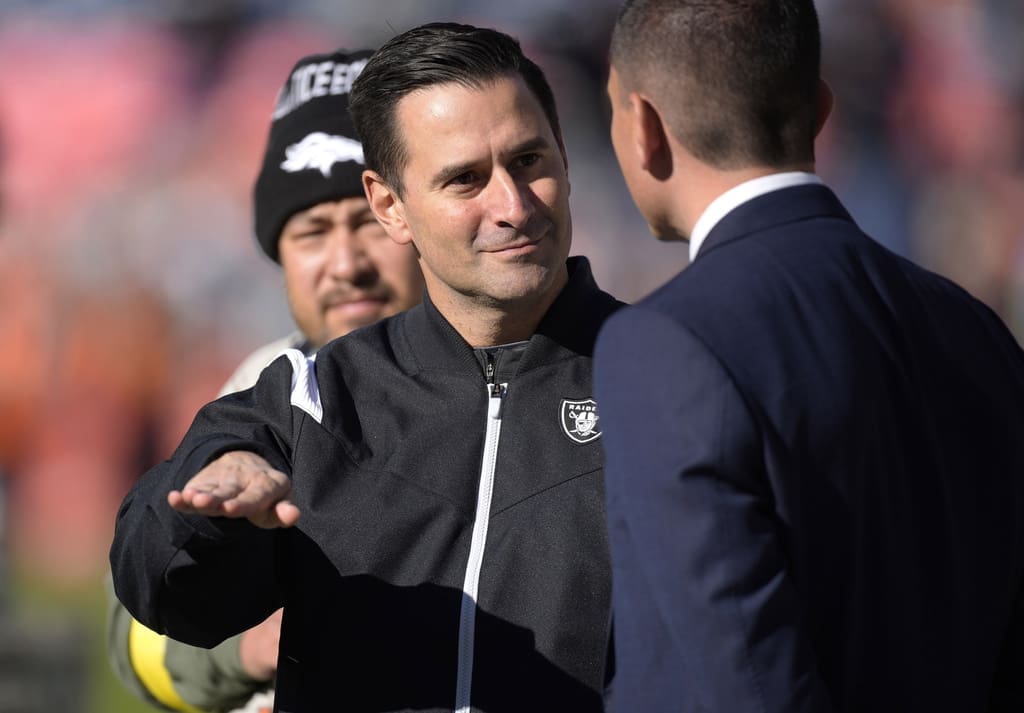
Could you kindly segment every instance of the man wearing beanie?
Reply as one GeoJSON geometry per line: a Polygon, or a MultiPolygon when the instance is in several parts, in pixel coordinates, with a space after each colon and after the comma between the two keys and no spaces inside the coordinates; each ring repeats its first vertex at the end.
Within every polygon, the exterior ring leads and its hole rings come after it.
{"type": "MultiPolygon", "coordinates": [[[[295,65],[277,98],[262,167],[254,188],[255,233],[259,245],[269,258],[282,265],[288,302],[299,331],[260,348],[246,358],[224,386],[221,395],[250,388],[264,367],[284,349],[293,348],[309,355],[330,340],[416,305],[422,296],[423,280],[414,248],[393,242],[372,215],[362,187],[363,154],[348,112],[348,90],[372,52],[338,52],[304,57],[295,65]]],[[[137,622],[113,596],[108,624],[108,648],[116,675],[136,694],[160,708],[184,711],[236,709],[254,713],[270,710],[273,704],[272,680],[276,671],[281,612],[275,612],[266,621],[210,649],[198,648],[164,637],[137,622]]]]}

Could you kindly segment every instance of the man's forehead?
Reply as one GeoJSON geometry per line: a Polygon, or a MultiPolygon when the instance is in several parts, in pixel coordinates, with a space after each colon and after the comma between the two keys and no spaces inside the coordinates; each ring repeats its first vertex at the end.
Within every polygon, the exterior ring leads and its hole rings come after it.
{"type": "Polygon", "coordinates": [[[401,134],[406,155],[411,158],[420,153],[430,153],[439,141],[471,143],[481,137],[492,137],[491,131],[499,126],[516,126],[526,130],[541,130],[548,125],[548,120],[539,101],[518,75],[498,77],[478,85],[468,85],[457,82],[446,82],[417,89],[402,98],[397,107],[398,130],[401,134]]]}

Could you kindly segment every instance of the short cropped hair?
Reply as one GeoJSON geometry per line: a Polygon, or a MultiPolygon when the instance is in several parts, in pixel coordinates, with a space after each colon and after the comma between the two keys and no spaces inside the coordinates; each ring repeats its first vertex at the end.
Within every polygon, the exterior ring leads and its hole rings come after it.
{"type": "Polygon", "coordinates": [[[735,169],[754,165],[777,166],[812,160],[818,110],[821,40],[817,14],[812,0],[626,0],[615,22],[609,56],[623,90],[646,92],[658,106],[671,134],[696,158],[722,169],[735,169]]]}
{"type": "Polygon", "coordinates": [[[416,90],[443,84],[455,83],[470,88],[479,89],[500,78],[520,76],[540,103],[560,147],[562,139],[554,95],[541,69],[523,53],[517,40],[499,31],[454,23],[430,23],[409,30],[391,39],[375,52],[351,88],[350,107],[357,133],[362,142],[366,167],[377,172],[385,182],[401,196],[403,188],[401,174],[408,160],[408,147],[404,144],[397,125],[397,105],[403,97],[416,90]]]}

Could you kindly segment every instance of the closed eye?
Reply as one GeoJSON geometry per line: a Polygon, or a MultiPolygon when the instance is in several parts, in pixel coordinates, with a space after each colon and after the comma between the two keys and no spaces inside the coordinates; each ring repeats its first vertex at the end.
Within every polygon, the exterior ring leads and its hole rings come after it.
{"type": "Polygon", "coordinates": [[[295,238],[304,238],[319,237],[328,233],[330,229],[330,226],[325,224],[315,224],[297,231],[293,234],[295,238]]]}

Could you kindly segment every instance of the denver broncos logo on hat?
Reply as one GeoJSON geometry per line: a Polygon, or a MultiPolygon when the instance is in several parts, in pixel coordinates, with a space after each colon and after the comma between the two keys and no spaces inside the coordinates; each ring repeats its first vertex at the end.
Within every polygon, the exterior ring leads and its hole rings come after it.
{"type": "Polygon", "coordinates": [[[355,161],[361,164],[365,163],[361,142],[343,136],[333,135],[322,132],[314,132],[309,134],[299,142],[287,147],[285,151],[286,159],[281,165],[282,170],[292,173],[308,169],[318,169],[325,177],[329,177],[333,165],[338,162],[355,161]]]}

